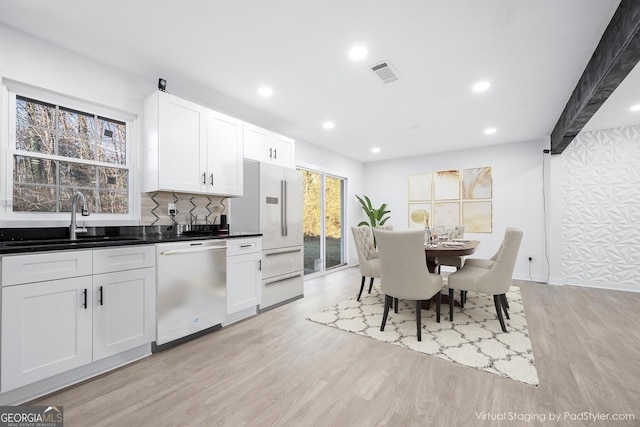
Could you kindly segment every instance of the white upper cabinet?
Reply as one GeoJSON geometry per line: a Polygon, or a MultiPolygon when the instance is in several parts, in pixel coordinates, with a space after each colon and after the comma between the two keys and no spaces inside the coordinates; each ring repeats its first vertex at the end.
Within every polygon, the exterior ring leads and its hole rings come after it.
{"type": "Polygon", "coordinates": [[[198,193],[202,191],[203,174],[200,151],[202,146],[206,145],[206,110],[201,106],[165,93],[158,91],[145,100],[145,112],[144,125],[145,129],[144,172],[143,191],[181,191],[198,193]]]}
{"type": "Polygon", "coordinates": [[[242,159],[243,155],[242,122],[199,105],[160,91],[157,91],[145,100],[145,113],[144,128],[145,138],[143,191],[177,191],[191,193],[236,196],[242,195],[242,159]]]}
{"type": "Polygon", "coordinates": [[[286,167],[295,168],[295,140],[275,133],[257,126],[244,122],[244,157],[259,161],[278,164],[286,167]]]}
{"type": "Polygon", "coordinates": [[[207,119],[207,180],[207,193],[231,196],[241,196],[243,188],[243,122],[232,117],[213,111],[209,111],[207,119]]]}

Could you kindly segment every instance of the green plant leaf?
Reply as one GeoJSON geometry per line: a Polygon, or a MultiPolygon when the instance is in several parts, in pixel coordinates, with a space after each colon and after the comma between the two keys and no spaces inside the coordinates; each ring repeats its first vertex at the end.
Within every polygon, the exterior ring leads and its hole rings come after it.
{"type": "MultiPolygon", "coordinates": [[[[369,197],[365,195],[361,198],[360,196],[356,195],[356,196],[369,220],[369,223],[363,221],[358,225],[366,225],[370,226],[373,230],[377,225],[381,225],[389,219],[389,217],[384,217],[391,212],[386,209],[387,205],[386,203],[382,204],[380,208],[376,209],[373,206],[369,197]]],[[[376,243],[375,234],[373,235],[374,241],[374,246],[376,243]]]]}
{"type": "Polygon", "coordinates": [[[365,195],[364,197],[367,203],[367,206],[370,212],[371,210],[372,212],[373,208],[372,204],[369,198],[365,195]]]}

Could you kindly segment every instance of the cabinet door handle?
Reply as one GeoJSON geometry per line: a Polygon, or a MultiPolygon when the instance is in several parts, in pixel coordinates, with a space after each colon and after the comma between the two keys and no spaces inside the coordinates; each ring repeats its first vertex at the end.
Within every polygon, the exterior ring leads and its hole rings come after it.
{"type": "Polygon", "coordinates": [[[87,306],[87,300],[88,290],[85,288],[83,291],[83,308],[85,309],[89,308],[87,306]]]}
{"type": "Polygon", "coordinates": [[[205,185],[206,185],[206,172],[203,172],[202,184],[205,185]]]}
{"type": "Polygon", "coordinates": [[[99,303],[102,307],[103,303],[103,286],[100,286],[99,289],[99,303]]]}
{"type": "Polygon", "coordinates": [[[261,271],[262,271],[262,260],[259,260],[258,266],[258,270],[261,271]]]}
{"type": "Polygon", "coordinates": [[[214,175],[212,172],[210,175],[210,185],[213,186],[214,182],[214,175]]]}
{"type": "Polygon", "coordinates": [[[269,157],[272,158],[273,158],[273,148],[270,148],[269,151],[269,157]]]}
{"type": "Polygon", "coordinates": [[[274,148],[273,151],[274,155],[274,159],[277,159],[277,149],[274,148]]]}

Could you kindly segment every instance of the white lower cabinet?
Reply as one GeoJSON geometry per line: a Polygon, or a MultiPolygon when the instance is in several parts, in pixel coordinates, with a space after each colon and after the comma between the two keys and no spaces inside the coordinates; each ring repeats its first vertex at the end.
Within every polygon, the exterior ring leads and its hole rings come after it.
{"type": "Polygon", "coordinates": [[[63,258],[72,259],[76,253],[78,263],[84,265],[83,269],[67,269],[69,277],[26,283],[3,279],[25,277],[21,269],[28,265],[46,265],[59,263],[62,252],[7,256],[2,257],[2,320],[0,389],[2,393],[51,377],[146,344],[150,344],[155,335],[155,251],[152,245],[146,245],[72,252],[67,250],[63,258]],[[91,274],[97,271],[102,274],[91,274]]]}
{"type": "Polygon", "coordinates": [[[225,324],[229,324],[257,313],[257,306],[261,304],[261,238],[241,238],[227,241],[227,276],[226,280],[227,286],[227,320],[225,324]]]}
{"type": "Polygon", "coordinates": [[[104,358],[153,341],[155,337],[155,271],[153,267],[134,270],[95,275],[93,279],[93,360],[104,358]]]}
{"type": "Polygon", "coordinates": [[[92,307],[91,303],[92,285],[92,276],[72,278],[5,287],[2,290],[2,353],[1,388],[3,392],[61,373],[92,362],[92,307]]]}

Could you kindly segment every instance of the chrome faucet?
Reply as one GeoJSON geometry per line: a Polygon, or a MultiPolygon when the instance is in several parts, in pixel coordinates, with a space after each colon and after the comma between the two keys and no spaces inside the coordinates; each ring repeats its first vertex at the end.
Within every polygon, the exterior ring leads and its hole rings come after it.
{"type": "Polygon", "coordinates": [[[72,200],[71,209],[71,223],[69,229],[69,236],[70,240],[77,240],[77,233],[87,233],[86,227],[78,228],[76,222],[76,203],[79,196],[82,200],[81,216],[89,216],[89,212],[87,208],[86,199],[82,192],[76,191],[73,196],[72,200]]]}

